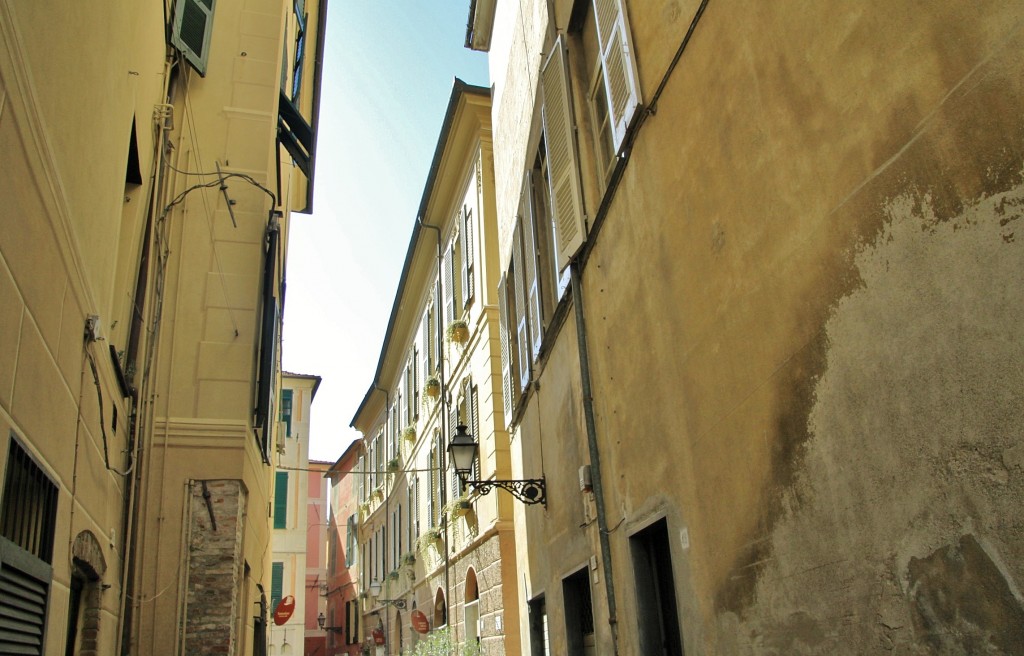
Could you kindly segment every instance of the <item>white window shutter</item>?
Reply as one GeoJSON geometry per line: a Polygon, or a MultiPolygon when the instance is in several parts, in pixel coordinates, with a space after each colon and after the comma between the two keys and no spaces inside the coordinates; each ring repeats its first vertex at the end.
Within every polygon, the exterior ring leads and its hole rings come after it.
{"type": "Polygon", "coordinates": [[[477,385],[469,385],[469,398],[467,405],[471,416],[470,421],[470,429],[475,436],[479,446],[478,458],[474,459],[472,476],[473,480],[481,480],[481,463],[484,456],[483,450],[484,440],[481,434],[478,398],[478,389],[477,385]]]}
{"type": "Polygon", "coordinates": [[[499,280],[498,285],[499,324],[502,382],[502,393],[505,428],[511,423],[515,399],[513,394],[512,375],[512,354],[509,337],[510,333],[510,321],[508,303],[507,274],[503,274],[499,280]]]}
{"type": "Polygon", "coordinates": [[[516,228],[513,235],[513,251],[514,289],[516,316],[514,339],[518,365],[517,376],[518,386],[517,391],[521,392],[526,389],[530,381],[531,367],[529,324],[529,310],[526,300],[526,292],[524,286],[524,275],[525,271],[522,247],[522,227],[520,223],[516,228]]]}
{"type": "Polygon", "coordinates": [[[461,266],[462,286],[462,308],[468,307],[473,299],[474,291],[473,269],[474,257],[473,230],[473,218],[471,210],[464,207],[460,213],[460,227],[462,258],[461,266]]]}
{"type": "Polygon", "coordinates": [[[443,281],[444,307],[444,324],[445,330],[455,318],[454,270],[455,268],[455,247],[453,241],[444,260],[444,277],[443,281]]]}
{"type": "Polygon", "coordinates": [[[174,20],[171,37],[172,44],[180,51],[201,76],[205,76],[207,67],[211,37],[215,0],[178,0],[175,9],[174,20]]]}
{"type": "Polygon", "coordinates": [[[585,229],[571,98],[569,90],[566,50],[563,36],[559,35],[542,70],[543,108],[542,112],[549,169],[550,195],[557,242],[558,267],[561,272],[584,243],[585,229]]]}
{"type": "Polygon", "coordinates": [[[530,346],[531,359],[535,359],[540,351],[543,334],[543,320],[538,261],[538,243],[536,237],[536,228],[532,198],[532,171],[527,171],[524,178],[519,211],[522,228],[524,269],[526,303],[531,341],[530,346]]]}
{"type": "Polygon", "coordinates": [[[617,151],[620,147],[626,131],[640,103],[640,93],[635,59],[630,39],[625,10],[621,0],[593,0],[605,86],[608,98],[614,145],[617,151]]]}

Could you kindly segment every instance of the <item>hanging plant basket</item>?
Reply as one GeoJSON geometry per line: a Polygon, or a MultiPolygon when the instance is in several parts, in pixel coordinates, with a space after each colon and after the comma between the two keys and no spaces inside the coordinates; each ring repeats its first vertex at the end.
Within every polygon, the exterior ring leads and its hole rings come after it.
{"type": "Polygon", "coordinates": [[[384,496],[383,491],[383,486],[381,485],[374,489],[371,495],[371,499],[375,498],[379,500],[383,500],[384,496]]]}
{"type": "Polygon", "coordinates": [[[416,554],[413,552],[408,552],[402,556],[401,561],[403,566],[410,567],[414,566],[416,561],[416,554]]]}
{"type": "Polygon", "coordinates": [[[456,499],[455,499],[446,506],[446,510],[452,519],[463,516],[472,510],[472,505],[468,498],[461,497],[456,499]]]}
{"type": "Polygon", "coordinates": [[[427,378],[424,384],[424,391],[427,397],[436,398],[440,395],[441,389],[441,385],[438,378],[432,376],[427,378]]]}
{"type": "Polygon", "coordinates": [[[417,546],[420,551],[425,551],[430,546],[440,542],[441,538],[441,534],[439,530],[435,529],[429,529],[417,538],[417,546]]]}
{"type": "Polygon", "coordinates": [[[396,568],[396,570],[392,570],[388,575],[387,578],[392,581],[397,581],[399,578],[399,572],[396,568]]]}
{"type": "Polygon", "coordinates": [[[399,471],[401,467],[401,463],[399,457],[394,457],[387,462],[386,467],[386,471],[389,473],[395,473],[399,471]]]}
{"type": "Polygon", "coordinates": [[[453,320],[448,326],[446,332],[447,339],[451,342],[462,345],[468,341],[470,334],[468,323],[462,320],[453,320]]]}
{"type": "Polygon", "coordinates": [[[410,425],[405,427],[402,431],[402,437],[407,441],[411,442],[415,442],[416,436],[416,429],[415,425],[410,425]]]}

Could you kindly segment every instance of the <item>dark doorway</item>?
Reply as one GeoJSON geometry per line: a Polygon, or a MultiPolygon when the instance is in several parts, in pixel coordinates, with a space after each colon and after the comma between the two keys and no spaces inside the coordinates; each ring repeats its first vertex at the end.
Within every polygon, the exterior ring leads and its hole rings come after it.
{"type": "Polygon", "coordinates": [[[550,652],[549,648],[548,621],[546,610],[546,604],[544,595],[540,595],[529,601],[529,616],[530,630],[531,656],[549,656],[550,652]]]}
{"type": "Polygon", "coordinates": [[[638,612],[637,618],[640,642],[640,653],[653,656],[684,656],[677,610],[667,522],[663,519],[630,537],[630,544],[635,575],[638,612]]]}

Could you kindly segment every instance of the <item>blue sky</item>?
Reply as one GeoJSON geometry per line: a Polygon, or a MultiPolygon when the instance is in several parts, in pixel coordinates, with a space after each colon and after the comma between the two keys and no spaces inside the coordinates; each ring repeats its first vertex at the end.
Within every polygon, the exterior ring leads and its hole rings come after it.
{"type": "Polygon", "coordinates": [[[486,55],[463,48],[469,0],[330,0],[321,102],[313,215],[293,215],[288,261],[283,354],[284,370],[323,377],[312,411],[310,459],[334,461],[357,435],[348,425],[373,378],[406,249],[454,78],[488,87],[486,55]]]}

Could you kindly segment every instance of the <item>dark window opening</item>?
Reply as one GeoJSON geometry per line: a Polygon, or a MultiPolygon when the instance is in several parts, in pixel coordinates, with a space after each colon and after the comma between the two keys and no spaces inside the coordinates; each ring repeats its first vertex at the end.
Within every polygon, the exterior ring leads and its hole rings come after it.
{"type": "Polygon", "coordinates": [[[541,595],[528,602],[530,640],[530,656],[546,656],[550,655],[548,624],[545,597],[541,595]]]}
{"type": "Polygon", "coordinates": [[[593,612],[588,572],[585,567],[563,580],[563,591],[568,654],[577,655],[591,655],[595,653],[595,642],[593,612]]]}
{"type": "Polygon", "coordinates": [[[126,171],[126,185],[142,185],[142,179],[137,138],[136,121],[133,115],[126,171]]]}
{"type": "Polygon", "coordinates": [[[641,653],[662,656],[684,656],[679,625],[667,523],[663,518],[651,526],[630,537],[630,541],[636,586],[638,621],[641,653]]]}

